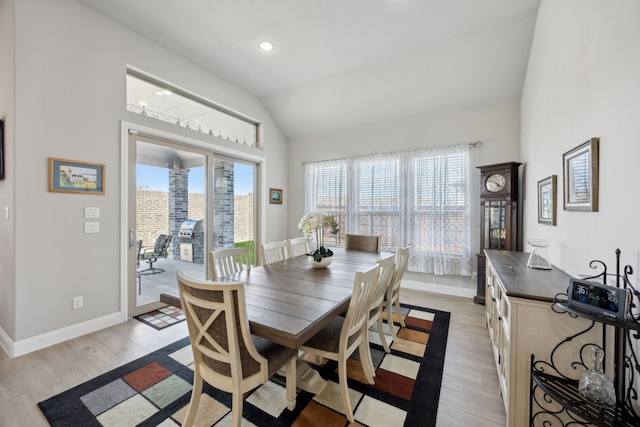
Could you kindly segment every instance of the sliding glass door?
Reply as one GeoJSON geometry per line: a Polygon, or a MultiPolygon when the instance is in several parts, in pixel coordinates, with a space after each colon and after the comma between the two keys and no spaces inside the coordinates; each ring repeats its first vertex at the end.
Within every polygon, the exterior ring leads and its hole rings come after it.
{"type": "Polygon", "coordinates": [[[129,316],[141,314],[165,305],[159,301],[163,292],[177,292],[176,272],[179,268],[186,274],[197,279],[207,279],[208,265],[207,253],[211,250],[237,246],[248,246],[254,259],[256,164],[238,159],[218,155],[211,151],[157,138],[133,134],[128,137],[128,227],[129,231],[128,254],[128,286],[129,316]]]}

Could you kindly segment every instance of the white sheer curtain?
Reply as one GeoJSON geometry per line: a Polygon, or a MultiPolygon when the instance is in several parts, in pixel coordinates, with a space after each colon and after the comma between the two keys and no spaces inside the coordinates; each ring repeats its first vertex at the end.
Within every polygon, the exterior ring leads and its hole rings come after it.
{"type": "Polygon", "coordinates": [[[355,158],[309,163],[305,164],[305,212],[323,212],[335,215],[340,225],[340,234],[326,236],[325,243],[338,245],[343,242],[345,233],[373,234],[381,235],[381,248],[388,251],[410,243],[412,247],[408,270],[441,275],[471,275],[469,189],[469,146],[462,145],[409,152],[380,154],[355,158]]]}

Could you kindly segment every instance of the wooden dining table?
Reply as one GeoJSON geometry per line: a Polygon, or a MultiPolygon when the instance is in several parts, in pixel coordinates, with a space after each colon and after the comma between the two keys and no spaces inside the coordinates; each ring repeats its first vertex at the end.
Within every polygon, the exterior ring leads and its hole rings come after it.
{"type": "MultiPolygon", "coordinates": [[[[347,309],[353,289],[355,273],[369,269],[382,255],[378,253],[332,248],[334,253],[331,264],[325,268],[315,268],[310,265],[306,254],[267,265],[251,267],[250,270],[215,279],[214,282],[237,281],[244,282],[248,319],[253,334],[291,348],[298,348],[338,315],[347,309]]],[[[176,292],[163,294],[161,300],[176,306],[180,306],[179,294],[176,292]]]]}
{"type": "MultiPolygon", "coordinates": [[[[325,268],[313,268],[308,261],[308,256],[302,255],[267,265],[251,267],[250,270],[215,279],[214,282],[238,281],[244,282],[247,312],[251,330],[253,334],[288,347],[297,349],[348,307],[352,293],[355,273],[371,268],[383,254],[379,253],[331,248],[334,253],[331,264],[325,268]]],[[[318,393],[324,386],[325,382],[303,363],[298,365],[298,386],[312,393],[318,393]]],[[[180,307],[179,293],[163,293],[161,301],[180,307]]]]}

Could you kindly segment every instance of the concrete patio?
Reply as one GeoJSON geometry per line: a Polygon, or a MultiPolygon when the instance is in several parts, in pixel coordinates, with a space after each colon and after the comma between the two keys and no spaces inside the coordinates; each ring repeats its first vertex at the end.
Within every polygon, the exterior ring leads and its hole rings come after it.
{"type": "MultiPolygon", "coordinates": [[[[197,279],[204,279],[206,276],[203,264],[198,264],[171,259],[171,254],[168,259],[160,258],[152,264],[154,268],[161,268],[166,271],[154,274],[141,273],[141,292],[137,297],[137,304],[138,306],[158,301],[161,293],[169,291],[177,291],[176,272],[179,268],[187,275],[197,279]]],[[[140,272],[149,267],[146,262],[140,262],[140,272]]]]}

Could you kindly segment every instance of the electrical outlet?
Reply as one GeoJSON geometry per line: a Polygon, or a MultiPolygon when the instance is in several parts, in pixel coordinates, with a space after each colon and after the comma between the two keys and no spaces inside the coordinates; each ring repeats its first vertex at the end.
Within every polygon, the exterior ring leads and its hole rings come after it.
{"type": "Polygon", "coordinates": [[[74,310],[77,309],[83,308],[83,297],[81,296],[77,296],[79,297],[74,297],[72,300],[72,307],[74,310]]]}

